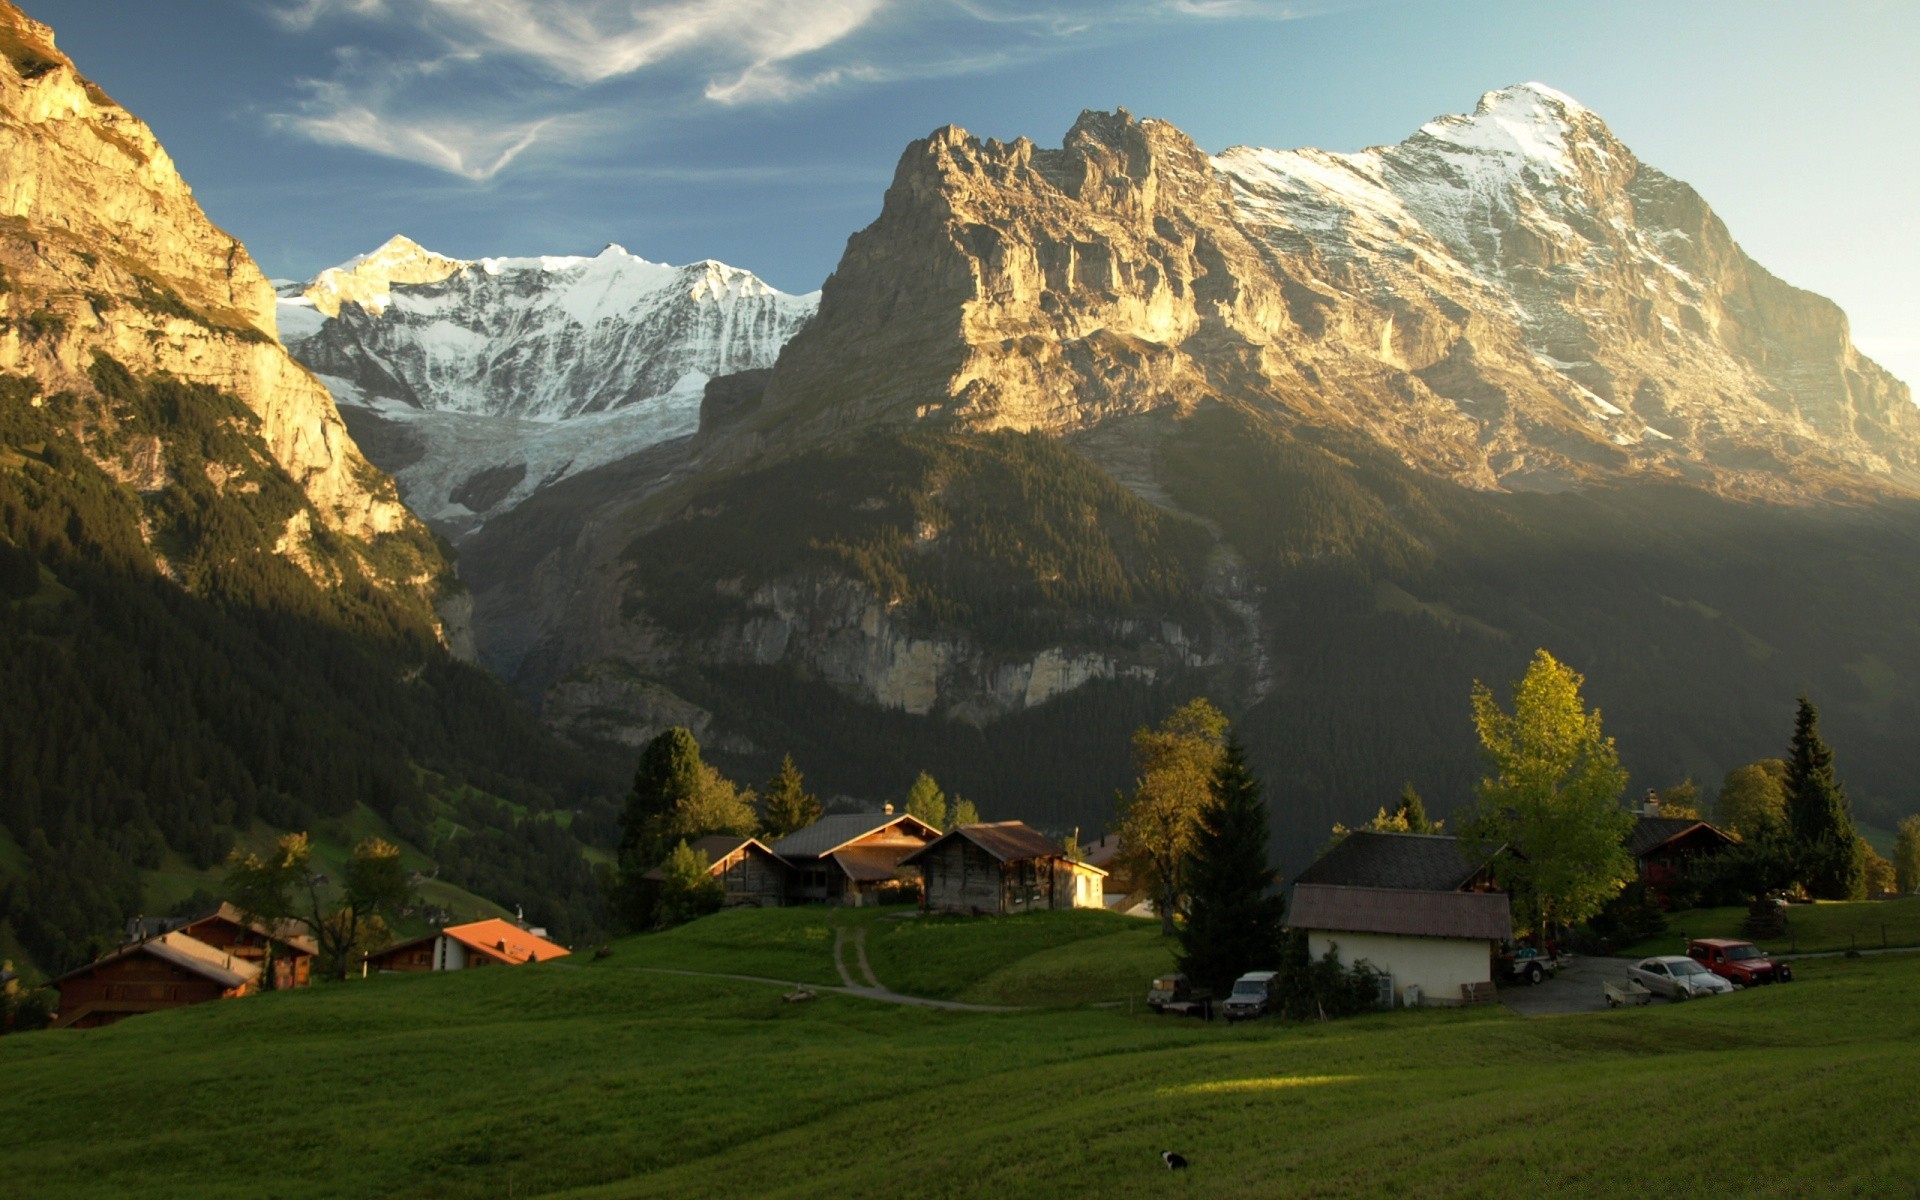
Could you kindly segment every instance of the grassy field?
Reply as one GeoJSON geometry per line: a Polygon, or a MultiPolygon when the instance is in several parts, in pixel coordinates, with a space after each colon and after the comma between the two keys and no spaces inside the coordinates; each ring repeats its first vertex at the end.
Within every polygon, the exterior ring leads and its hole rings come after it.
{"type": "Polygon", "coordinates": [[[0,1192],[58,1200],[69,1197],[776,1197],[868,1195],[1056,1197],[1063,1187],[1117,1197],[1165,1197],[1171,1181],[1155,1156],[1170,1147],[1193,1160],[1174,1195],[1479,1197],[1642,1194],[1650,1178],[1719,1195],[1880,1196],[1902,1192],[1920,1172],[1920,1107],[1902,1102],[1920,1065],[1920,955],[1807,962],[1797,983],[1702,1003],[1526,1021],[1491,1008],[1383,1014],[1326,1025],[1217,1025],[1078,1006],[993,1014],[939,1012],[836,996],[789,1005],[774,986],[658,975],[633,968],[671,957],[830,970],[833,920],[860,922],[906,978],[937,979],[953,959],[1004,960],[993,972],[1042,977],[1045,960],[1094,965],[1103,946],[1134,955],[1129,928],[1077,937],[996,922],[1038,951],[1011,956],[929,923],[914,934],[881,914],[793,910],[713,917],[672,936],[627,940],[607,960],[355,982],[141,1017],[104,1030],[0,1038],[0,1192]],[[1741,1169],[1706,1180],[1689,1167],[1704,1144],[1721,1148],[1741,1169]]]}
{"type": "MultiPolygon", "coordinates": [[[[1789,935],[1779,939],[1764,939],[1767,948],[1777,953],[1844,951],[1851,948],[1920,947],[1920,897],[1907,897],[1895,900],[1858,902],[1822,902],[1788,907],[1789,935]]],[[[1668,915],[1669,932],[1618,952],[1625,956],[1684,953],[1687,937],[1745,937],[1739,930],[1747,914],[1743,906],[1677,912],[1668,915]]]]}

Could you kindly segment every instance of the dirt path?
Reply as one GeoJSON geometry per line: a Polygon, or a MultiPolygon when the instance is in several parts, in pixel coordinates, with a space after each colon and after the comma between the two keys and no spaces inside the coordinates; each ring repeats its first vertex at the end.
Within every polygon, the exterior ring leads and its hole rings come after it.
{"type": "MultiPolygon", "coordinates": [[[[796,983],[791,980],[748,975],[646,967],[628,967],[623,969],[641,972],[696,978],[707,978],[773,985],[788,989],[801,988],[814,991],[847,995],[881,1002],[951,1011],[990,1013],[1002,1013],[1027,1011],[1018,1007],[985,1005],[910,996],[890,991],[881,986],[861,986],[850,983],[840,987],[796,983]]],[[[836,965],[840,965],[843,979],[850,978],[840,960],[836,943],[836,965]]]]}

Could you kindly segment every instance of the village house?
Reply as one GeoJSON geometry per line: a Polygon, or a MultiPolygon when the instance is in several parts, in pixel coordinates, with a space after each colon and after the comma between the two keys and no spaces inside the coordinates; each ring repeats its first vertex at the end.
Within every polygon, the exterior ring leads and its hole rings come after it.
{"type": "Polygon", "coordinates": [[[57,1028],[96,1028],[137,1014],[246,995],[256,990],[261,970],[255,963],[176,931],[130,942],[114,952],[52,981],[61,998],[53,1024],[57,1028]]]}
{"type": "Polygon", "coordinates": [[[889,811],[878,814],[832,814],[774,843],[771,850],[791,866],[787,896],[790,903],[823,902],[856,905],[875,903],[882,897],[917,883],[917,873],[900,868],[904,859],[940,836],[940,831],[918,818],[889,811]]]}
{"type": "Polygon", "coordinates": [[[1299,875],[1292,890],[1288,924],[1307,933],[1309,953],[1317,960],[1333,948],[1347,967],[1362,959],[1388,977],[1396,1005],[1454,1005],[1492,997],[1492,958],[1513,934],[1509,897],[1494,889],[1489,860],[1468,855],[1457,838],[1441,835],[1357,831],[1349,834],[1299,875]]]}
{"type": "Polygon", "coordinates": [[[901,866],[918,866],[923,877],[923,906],[930,912],[1002,915],[1036,910],[1103,907],[1105,870],[1070,859],[1060,845],[1020,821],[963,825],[929,843],[902,860],[901,866]]]}
{"type": "Polygon", "coordinates": [[[1627,848],[1636,865],[1640,881],[1659,904],[1666,907],[1672,890],[1700,861],[1714,857],[1738,843],[1736,838],[1700,818],[1663,816],[1657,793],[1649,792],[1628,839],[1627,848]]]}
{"type": "MultiPolygon", "coordinates": [[[[724,893],[723,905],[727,907],[751,906],[776,907],[786,902],[793,870],[790,863],[757,839],[732,835],[711,835],[694,840],[690,849],[707,857],[709,875],[721,883],[724,893]]],[[[656,882],[665,882],[664,867],[657,867],[645,873],[644,878],[656,882]]]]}
{"type": "Polygon", "coordinates": [[[460,970],[495,965],[516,965],[541,962],[568,955],[570,951],[508,921],[496,918],[446,928],[425,936],[399,943],[366,956],[367,969],[374,972],[399,973],[460,970]]]}
{"type": "Polygon", "coordinates": [[[310,983],[313,963],[319,952],[318,944],[303,921],[287,920],[271,925],[263,921],[248,921],[235,905],[223,902],[214,912],[181,925],[177,930],[201,942],[260,965],[266,961],[269,944],[272,950],[273,969],[270,984],[273,989],[305,987],[310,983]]]}

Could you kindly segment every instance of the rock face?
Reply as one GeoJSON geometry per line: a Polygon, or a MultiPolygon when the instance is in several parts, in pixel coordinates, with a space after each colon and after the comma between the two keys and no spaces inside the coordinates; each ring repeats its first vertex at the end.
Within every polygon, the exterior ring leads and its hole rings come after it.
{"type": "MultiPolygon", "coordinates": [[[[361,455],[326,390],[278,344],[274,291],[240,243],[211,224],[150,129],[83,77],[56,47],[50,30],[0,2],[0,229],[0,370],[34,378],[45,392],[92,393],[90,371],[98,354],[108,355],[136,374],[161,372],[232,393],[260,417],[258,431],[278,465],[301,487],[312,507],[290,522],[278,550],[324,584],[338,580],[314,539],[321,532],[366,564],[368,577],[412,608],[428,610],[448,571],[387,479],[361,455]]],[[[125,471],[125,463],[102,463],[111,475],[125,471]]],[[[226,468],[209,462],[209,476],[226,468]]]]}
{"type": "Polygon", "coordinates": [[[1557,489],[1614,477],[1686,479],[1737,495],[1795,498],[1825,491],[1910,490],[1920,479],[1920,417],[1905,386],[1856,351],[1836,305],[1779,281],[1748,259],[1693,189],[1638,161],[1590,110],[1540,84],[1488,92],[1472,115],[1438,118],[1401,144],[1353,154],[1237,148],[1211,158],[1175,127],[1125,114],[1084,113],[1058,150],[978,140],[951,126],[906,150],[879,220],[855,236],[823,294],[821,315],[780,360],[759,419],[727,449],[734,455],[807,443],[848,429],[927,420],[1072,434],[1128,414],[1221,402],[1258,409],[1284,421],[1359,430],[1411,463],[1479,489],[1557,489]]]}
{"type": "Polygon", "coordinates": [[[395,473],[409,505],[448,534],[462,535],[557,480],[695,430],[704,386],[710,377],[771,366],[784,342],[812,315],[817,297],[783,295],[748,272],[710,261],[679,267],[651,263],[612,245],[596,256],[451,260],[398,236],[371,254],[324,272],[308,284],[285,286],[280,306],[282,331],[292,352],[326,380],[377,461],[395,473]]]}

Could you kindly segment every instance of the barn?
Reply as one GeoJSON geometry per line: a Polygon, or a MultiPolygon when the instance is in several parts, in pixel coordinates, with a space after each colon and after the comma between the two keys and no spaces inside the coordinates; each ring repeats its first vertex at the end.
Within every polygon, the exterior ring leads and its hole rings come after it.
{"type": "Polygon", "coordinates": [[[1038,831],[1018,821],[963,825],[931,842],[902,861],[902,865],[919,867],[923,880],[923,906],[930,912],[1001,915],[1038,910],[1103,907],[1105,870],[1069,858],[1062,847],[1038,831]]]}
{"type": "Polygon", "coordinates": [[[52,981],[61,998],[53,1024],[57,1028],[95,1028],[133,1015],[246,995],[256,989],[261,969],[254,963],[177,931],[128,943],[115,952],[52,981]]]}
{"type": "Polygon", "coordinates": [[[262,979],[262,983],[278,989],[308,986],[318,947],[304,922],[288,920],[270,924],[260,920],[249,921],[235,905],[223,901],[214,912],[180,926],[179,931],[204,943],[259,965],[265,962],[269,943],[272,949],[273,969],[271,980],[262,979]]]}
{"type": "Polygon", "coordinates": [[[1469,854],[1456,837],[1356,830],[1299,875],[1289,905],[1289,925],[1308,934],[1309,953],[1317,959],[1333,948],[1343,965],[1363,960],[1390,978],[1396,1004],[1454,1005],[1491,994],[1493,957],[1513,933],[1509,897],[1493,888],[1490,859],[1469,854]]]}
{"type": "MultiPolygon", "coordinates": [[[[792,864],[755,838],[732,835],[710,835],[695,840],[689,848],[707,857],[708,873],[722,884],[725,896],[723,904],[728,907],[752,906],[775,907],[785,904],[793,870],[792,864]]],[[[645,873],[644,878],[657,882],[665,882],[664,867],[657,867],[645,873]]]]}

